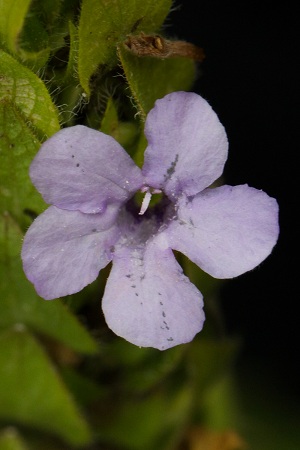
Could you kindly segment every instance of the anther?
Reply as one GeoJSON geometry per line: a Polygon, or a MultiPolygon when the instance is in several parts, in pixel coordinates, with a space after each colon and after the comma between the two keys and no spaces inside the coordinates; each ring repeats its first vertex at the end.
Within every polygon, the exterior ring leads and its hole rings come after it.
{"type": "Polygon", "coordinates": [[[144,198],[142,202],[141,209],[139,213],[139,215],[143,215],[146,211],[148,207],[151,200],[152,195],[150,191],[148,190],[145,194],[144,198]]]}

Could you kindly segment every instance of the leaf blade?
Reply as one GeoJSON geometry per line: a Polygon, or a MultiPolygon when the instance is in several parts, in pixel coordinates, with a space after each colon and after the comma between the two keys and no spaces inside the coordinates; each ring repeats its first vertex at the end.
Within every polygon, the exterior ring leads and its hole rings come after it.
{"type": "Polygon", "coordinates": [[[2,35],[2,39],[6,46],[11,52],[16,53],[18,49],[18,37],[22,29],[25,19],[27,13],[31,4],[31,0],[22,0],[21,2],[17,0],[11,0],[9,1],[1,1],[0,6],[0,35],[2,35]]]}
{"type": "Polygon", "coordinates": [[[192,60],[185,58],[177,58],[159,59],[148,57],[138,57],[132,54],[121,44],[118,48],[119,57],[130,89],[138,109],[143,119],[145,119],[146,115],[153,107],[156,99],[161,98],[169,93],[180,90],[187,91],[190,89],[195,79],[195,64],[192,60]]]}
{"type": "Polygon", "coordinates": [[[83,0],[79,25],[79,40],[78,71],[81,84],[87,94],[90,95],[90,89],[89,82],[91,77],[100,65],[107,65],[110,67],[117,64],[116,46],[125,39],[128,34],[142,28],[146,32],[154,32],[159,29],[166,17],[171,7],[172,2],[169,0],[158,0],[155,2],[148,0],[140,0],[133,2],[129,2],[126,0],[117,0],[113,2],[106,0],[83,0]]]}
{"type": "Polygon", "coordinates": [[[49,137],[60,129],[58,114],[57,110],[51,99],[47,89],[42,80],[35,75],[31,70],[25,67],[8,54],[0,50],[0,101],[14,104],[23,116],[27,124],[32,127],[41,138],[45,138],[49,137]]]}
{"type": "Polygon", "coordinates": [[[1,380],[0,393],[0,417],[5,420],[13,420],[29,426],[53,433],[73,444],[85,444],[90,441],[91,435],[88,427],[77,408],[73,400],[39,343],[26,331],[25,327],[19,326],[12,329],[3,331],[0,336],[0,376],[1,380]]]}

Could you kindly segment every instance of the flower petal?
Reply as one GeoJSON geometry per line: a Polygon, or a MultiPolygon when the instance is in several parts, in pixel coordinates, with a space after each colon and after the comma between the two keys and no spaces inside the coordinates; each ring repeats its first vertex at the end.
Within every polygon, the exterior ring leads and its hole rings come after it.
{"type": "Polygon", "coordinates": [[[191,200],[182,199],[179,206],[178,217],[168,228],[164,233],[167,237],[170,247],[183,253],[205,271],[216,278],[232,278],[252,269],[262,262],[271,252],[277,240],[279,232],[278,217],[278,206],[276,200],[268,196],[265,192],[257,190],[246,185],[232,187],[227,185],[213,189],[208,189],[191,200]]]}
{"type": "Polygon", "coordinates": [[[104,211],[107,204],[126,201],[142,184],[142,178],[141,171],[120,145],[110,136],[84,126],[79,125],[61,130],[44,143],[32,163],[30,170],[30,175],[33,183],[42,195],[45,201],[60,208],[70,210],[79,210],[86,213],[96,213],[104,211]]]}
{"type": "Polygon", "coordinates": [[[157,101],[147,117],[145,127],[145,134],[148,140],[148,146],[145,152],[145,159],[143,171],[149,185],[153,187],[163,189],[168,196],[178,196],[182,191],[188,196],[197,194],[212,183],[222,174],[227,155],[228,144],[225,131],[218,118],[208,103],[197,94],[185,92],[174,92],[157,101]]]}
{"type": "Polygon", "coordinates": [[[191,341],[198,332],[202,329],[204,318],[202,295],[183,273],[181,268],[176,261],[171,249],[163,247],[152,241],[143,248],[131,248],[125,247],[117,248],[114,256],[112,269],[106,285],[102,306],[107,324],[115,333],[133,344],[143,347],[152,347],[162,350],[191,341]]]}
{"type": "Polygon", "coordinates": [[[112,247],[119,238],[118,229],[115,224],[116,208],[111,206],[102,214],[84,214],[80,212],[62,210],[52,206],[39,216],[30,227],[25,236],[22,251],[23,266],[27,277],[35,286],[36,290],[40,296],[48,300],[75,293],[96,279],[100,270],[106,266],[111,260],[112,247]]]}

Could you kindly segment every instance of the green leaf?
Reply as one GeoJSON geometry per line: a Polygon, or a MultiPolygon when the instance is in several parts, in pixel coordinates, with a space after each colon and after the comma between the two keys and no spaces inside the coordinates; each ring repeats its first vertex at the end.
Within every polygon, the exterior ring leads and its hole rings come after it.
{"type": "Polygon", "coordinates": [[[18,38],[21,31],[23,27],[27,13],[30,7],[31,0],[0,0],[0,33],[1,39],[5,45],[8,50],[16,54],[18,50],[18,38]]]}
{"type": "Polygon", "coordinates": [[[232,373],[229,372],[224,374],[207,389],[202,396],[201,401],[201,406],[204,422],[209,429],[217,430],[236,429],[240,426],[241,407],[238,396],[238,391],[235,378],[232,373]]]}
{"type": "Polygon", "coordinates": [[[0,212],[9,211],[24,226],[28,226],[29,220],[25,213],[30,211],[36,214],[45,209],[45,204],[41,197],[32,184],[29,175],[29,166],[39,147],[41,140],[59,130],[58,114],[46,88],[42,81],[34,74],[11,57],[0,50],[0,180],[0,212]]]}
{"type": "Polygon", "coordinates": [[[88,95],[90,95],[90,79],[100,65],[106,65],[111,67],[117,64],[117,59],[116,46],[121,42],[125,40],[127,35],[133,32],[140,31],[147,33],[152,33],[158,30],[164,21],[172,5],[172,0],[158,0],[154,3],[153,0],[137,0],[131,2],[127,0],[83,0],[79,25],[79,50],[78,69],[80,81],[82,86],[88,95]]]}
{"type": "Polygon", "coordinates": [[[62,376],[65,383],[68,387],[79,404],[86,406],[93,404],[97,401],[102,401],[107,398],[107,392],[104,387],[97,384],[92,380],[80,374],[71,367],[62,367],[62,376]]]}
{"type": "Polygon", "coordinates": [[[149,57],[139,57],[130,53],[122,44],[118,49],[119,57],[124,70],[127,81],[131,92],[138,110],[144,120],[149,111],[153,108],[156,99],[161,98],[170,92],[182,90],[187,91],[191,88],[195,78],[195,64],[191,59],[181,58],[157,59],[149,57]]]}
{"type": "Polygon", "coordinates": [[[118,383],[125,392],[142,393],[148,391],[161,383],[166,377],[171,375],[179,366],[187,349],[184,345],[175,347],[165,352],[159,352],[155,349],[147,348],[140,348],[122,339],[114,340],[102,350],[102,357],[106,362],[106,366],[117,372],[122,368],[120,379],[118,383]]]}
{"type": "Polygon", "coordinates": [[[63,86],[59,94],[60,114],[62,123],[67,124],[70,126],[74,125],[74,120],[76,119],[76,115],[87,101],[87,97],[79,83],[77,70],[78,52],[78,34],[76,26],[69,20],[68,26],[70,43],[68,63],[65,69],[56,81],[56,84],[61,87],[63,86]]]}
{"type": "Polygon", "coordinates": [[[51,29],[54,23],[60,18],[59,16],[62,4],[62,3],[66,3],[65,0],[44,0],[41,2],[33,2],[33,5],[32,5],[39,14],[43,21],[47,27],[47,28],[51,29]]]}
{"type": "Polygon", "coordinates": [[[101,131],[112,136],[117,140],[119,123],[117,110],[111,97],[110,96],[107,102],[106,108],[101,124],[101,131]]]}
{"type": "Polygon", "coordinates": [[[12,427],[8,427],[10,428],[7,428],[2,431],[0,429],[0,450],[28,450],[28,448],[23,441],[19,435],[16,429],[12,427]]]}
{"type": "Polygon", "coordinates": [[[76,445],[86,444],[91,438],[90,432],[86,423],[83,419],[74,402],[57,373],[49,358],[48,358],[39,344],[28,332],[23,326],[17,326],[12,329],[2,332],[0,336],[0,417],[6,421],[14,421],[35,428],[56,434],[65,440],[76,445]]]}
{"type": "Polygon", "coordinates": [[[180,434],[185,423],[190,414],[193,397],[193,393],[190,385],[186,384],[174,392],[168,393],[158,390],[152,391],[148,396],[134,397],[123,399],[122,404],[111,404],[109,412],[107,409],[97,416],[101,419],[96,427],[100,437],[104,442],[109,442],[113,446],[133,450],[166,450],[166,448],[173,449],[177,448],[179,442],[174,443],[175,438],[180,434]],[[172,441],[174,445],[166,446],[172,441]]]}
{"type": "Polygon", "coordinates": [[[200,334],[191,342],[188,348],[188,360],[191,372],[193,373],[198,393],[199,402],[201,402],[203,392],[210,386],[229,372],[234,365],[240,346],[240,342],[238,339],[228,338],[218,339],[220,340],[204,339],[200,334]]]}
{"type": "Polygon", "coordinates": [[[140,130],[137,123],[126,121],[128,122],[123,122],[119,121],[118,116],[117,110],[111,97],[108,100],[105,112],[103,118],[101,122],[101,126],[100,130],[104,133],[111,135],[114,139],[118,141],[123,148],[132,156],[132,154],[136,149],[136,145],[139,135],[140,130]]]}
{"type": "Polygon", "coordinates": [[[9,103],[14,105],[18,109],[23,120],[27,126],[32,128],[41,139],[49,137],[60,129],[57,111],[43,82],[30,70],[22,65],[9,55],[0,50],[0,102],[5,104],[9,103]]]}
{"type": "Polygon", "coordinates": [[[0,104],[0,208],[0,212],[9,211],[19,222],[24,227],[29,225],[29,218],[26,212],[31,212],[38,213],[45,209],[45,204],[40,195],[33,185],[29,177],[29,167],[32,160],[37,151],[40,144],[30,128],[26,124],[23,117],[14,104],[5,101],[0,104]]]}
{"type": "Polygon", "coordinates": [[[0,322],[0,330],[17,323],[25,324],[29,328],[35,331],[51,337],[61,342],[76,351],[84,353],[95,353],[98,348],[96,343],[74,316],[60,300],[56,300],[48,302],[38,297],[32,285],[26,278],[22,269],[20,254],[21,250],[22,234],[18,226],[8,214],[0,216],[0,246],[1,250],[0,259],[0,305],[1,309],[0,322]]]}
{"type": "Polygon", "coordinates": [[[49,38],[47,33],[36,11],[31,10],[29,14],[27,15],[27,19],[24,24],[23,30],[19,37],[19,41],[22,46],[22,51],[20,47],[19,53],[24,57],[26,53],[32,53],[34,54],[42,50],[45,50],[48,46],[48,42],[49,38]]]}
{"type": "Polygon", "coordinates": [[[47,61],[49,57],[50,51],[48,44],[49,37],[40,19],[40,14],[29,7],[34,3],[30,0],[24,0],[20,1],[16,0],[4,1],[0,1],[0,35],[5,48],[28,64],[36,69],[41,68],[47,61]]]}
{"type": "Polygon", "coordinates": [[[75,25],[70,21],[69,22],[69,26],[70,42],[69,57],[66,72],[66,78],[69,80],[74,82],[77,77],[77,64],[76,64],[78,57],[78,31],[75,25]]]}

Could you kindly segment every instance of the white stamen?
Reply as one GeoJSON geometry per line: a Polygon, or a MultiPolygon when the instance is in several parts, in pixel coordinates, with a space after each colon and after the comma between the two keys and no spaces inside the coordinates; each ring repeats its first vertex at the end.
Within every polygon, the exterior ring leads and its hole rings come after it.
{"type": "Polygon", "coordinates": [[[149,205],[152,195],[150,191],[147,191],[145,194],[144,198],[142,202],[141,209],[139,213],[139,215],[143,215],[146,211],[149,205]]]}

